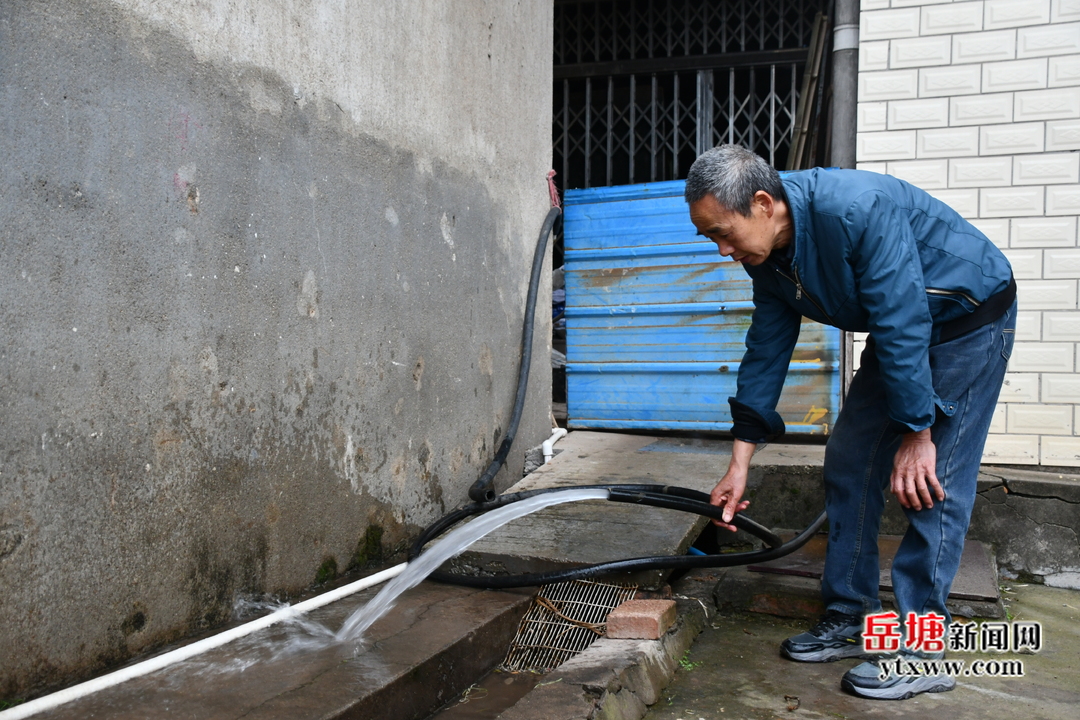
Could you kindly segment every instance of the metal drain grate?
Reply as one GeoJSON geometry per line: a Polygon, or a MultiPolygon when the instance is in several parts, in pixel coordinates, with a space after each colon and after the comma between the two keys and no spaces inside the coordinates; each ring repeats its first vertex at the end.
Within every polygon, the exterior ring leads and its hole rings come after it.
{"type": "Polygon", "coordinates": [[[590,581],[571,581],[543,586],[522,621],[501,668],[510,671],[532,670],[545,672],[553,669],[583,650],[603,634],[603,626],[610,611],[623,602],[634,597],[636,586],[622,586],[590,581]]]}

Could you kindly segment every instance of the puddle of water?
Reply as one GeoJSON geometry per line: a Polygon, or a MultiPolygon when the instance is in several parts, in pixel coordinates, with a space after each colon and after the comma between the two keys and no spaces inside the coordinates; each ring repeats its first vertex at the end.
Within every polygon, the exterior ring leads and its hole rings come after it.
{"type": "Polygon", "coordinates": [[[459,696],[433,715],[427,720],[493,720],[508,708],[515,704],[543,679],[544,675],[528,672],[517,672],[513,673],[496,670],[462,692],[459,696]]]}

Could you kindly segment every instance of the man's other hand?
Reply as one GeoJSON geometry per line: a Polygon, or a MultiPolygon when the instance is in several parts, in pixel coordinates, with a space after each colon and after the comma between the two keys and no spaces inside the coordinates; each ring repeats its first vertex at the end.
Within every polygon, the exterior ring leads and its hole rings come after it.
{"type": "Polygon", "coordinates": [[[918,511],[924,508],[933,508],[933,497],[942,502],[945,498],[945,494],[936,475],[936,448],[932,441],[930,429],[905,434],[894,459],[894,465],[890,480],[891,491],[902,507],[918,511]]]}

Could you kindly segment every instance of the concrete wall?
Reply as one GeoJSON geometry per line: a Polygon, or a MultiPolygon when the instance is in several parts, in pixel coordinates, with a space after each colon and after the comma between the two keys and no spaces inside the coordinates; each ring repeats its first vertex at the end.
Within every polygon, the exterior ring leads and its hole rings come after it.
{"type": "Polygon", "coordinates": [[[1080,315],[1077,284],[1080,277],[1077,218],[1080,213],[1080,4],[1077,0],[986,0],[947,2],[939,0],[861,0],[858,167],[900,176],[947,202],[987,234],[1010,257],[1020,290],[1016,343],[983,462],[1080,467],[1080,315]]]}
{"type": "MultiPolygon", "coordinates": [[[[466,490],[490,460],[510,417],[531,252],[549,201],[543,175],[550,166],[551,4],[545,0],[395,3],[376,0],[194,0],[175,4],[135,0],[5,0],[0,6],[0,246],[0,698],[17,697],[104,667],[141,650],[225,621],[240,594],[298,593],[332,557],[339,570],[397,546],[425,524],[466,500],[466,490]]],[[[551,376],[544,350],[551,330],[542,308],[529,401],[502,486],[519,475],[524,449],[547,436],[551,376]]]]}

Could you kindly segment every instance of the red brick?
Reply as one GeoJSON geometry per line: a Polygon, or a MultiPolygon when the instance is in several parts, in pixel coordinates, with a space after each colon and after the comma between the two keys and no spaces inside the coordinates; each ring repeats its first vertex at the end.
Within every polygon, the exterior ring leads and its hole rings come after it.
{"type": "Polygon", "coordinates": [[[664,635],[676,619],[676,603],[672,600],[650,599],[646,600],[629,600],[616,607],[608,616],[606,626],[606,636],[615,639],[658,639],[664,635]]]}

